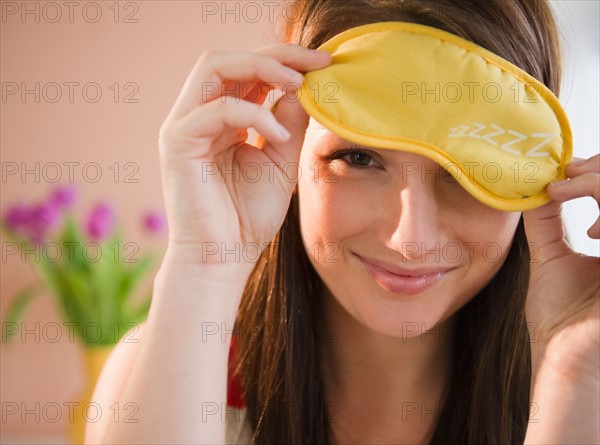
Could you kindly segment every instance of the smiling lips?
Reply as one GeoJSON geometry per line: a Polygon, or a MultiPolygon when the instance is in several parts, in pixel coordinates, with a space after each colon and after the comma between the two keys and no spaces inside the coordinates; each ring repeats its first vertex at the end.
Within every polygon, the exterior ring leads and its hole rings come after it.
{"type": "Polygon", "coordinates": [[[373,259],[368,259],[355,254],[360,260],[368,271],[380,285],[391,292],[410,295],[420,293],[431,286],[442,278],[442,277],[453,268],[445,267],[406,269],[388,263],[384,263],[373,259]]]}

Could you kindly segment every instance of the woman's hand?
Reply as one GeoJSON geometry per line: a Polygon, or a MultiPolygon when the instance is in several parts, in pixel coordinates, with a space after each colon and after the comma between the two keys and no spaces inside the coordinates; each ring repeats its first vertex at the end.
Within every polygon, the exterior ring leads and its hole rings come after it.
{"type": "MultiPolygon", "coordinates": [[[[579,197],[590,196],[600,203],[600,154],[580,162],[568,164],[566,171],[568,180],[559,186],[551,182],[546,191],[553,200],[541,207],[523,213],[526,233],[531,249],[531,274],[526,306],[526,316],[532,336],[532,415],[536,420],[530,419],[526,443],[596,443],[600,438],[598,429],[600,358],[600,259],[575,252],[566,242],[561,212],[561,203],[579,197]]],[[[591,238],[600,239],[600,217],[587,232],[591,238]]]]}
{"type": "MultiPolygon", "coordinates": [[[[566,172],[568,179],[561,185],[550,184],[546,191],[553,200],[542,207],[524,212],[525,231],[532,250],[531,267],[531,276],[526,306],[527,321],[533,324],[532,348],[539,354],[538,359],[546,360],[563,373],[578,371],[596,376],[599,368],[600,332],[600,259],[575,252],[566,242],[561,212],[561,203],[575,198],[590,196],[600,203],[600,154],[579,163],[569,163],[566,172]]],[[[587,232],[591,238],[600,239],[600,217],[587,232]]]]}
{"type": "MultiPolygon", "coordinates": [[[[201,56],[190,73],[175,104],[160,129],[159,148],[161,171],[169,230],[169,247],[195,261],[204,263],[245,262],[248,243],[263,249],[283,223],[297,178],[286,176],[285,166],[297,165],[309,118],[296,99],[293,91],[304,81],[301,72],[324,67],[332,61],[330,55],[323,51],[313,51],[296,44],[276,44],[248,52],[208,51],[201,56]],[[292,93],[280,100],[274,113],[261,105],[274,87],[292,93]],[[253,127],[268,142],[261,148],[247,144],[247,127],[253,127]],[[292,135],[287,139],[284,128],[292,135]]],[[[251,260],[257,260],[257,251],[253,247],[251,260]]]]}

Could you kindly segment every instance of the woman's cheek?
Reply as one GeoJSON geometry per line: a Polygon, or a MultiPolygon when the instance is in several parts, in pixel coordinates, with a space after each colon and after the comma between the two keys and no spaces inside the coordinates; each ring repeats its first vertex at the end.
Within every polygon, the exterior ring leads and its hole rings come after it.
{"type": "Polygon", "coordinates": [[[358,185],[353,181],[338,177],[330,181],[321,180],[303,180],[299,185],[300,222],[303,241],[307,252],[312,256],[314,261],[323,262],[325,258],[330,267],[344,260],[343,254],[346,245],[366,231],[376,226],[379,215],[385,208],[378,204],[370,188],[358,185]]]}
{"type": "Polygon", "coordinates": [[[483,215],[478,224],[473,224],[473,238],[477,244],[474,250],[474,257],[473,261],[481,277],[485,280],[489,280],[501,267],[510,251],[520,216],[520,212],[502,212],[495,210],[490,210],[487,215],[483,215]]]}

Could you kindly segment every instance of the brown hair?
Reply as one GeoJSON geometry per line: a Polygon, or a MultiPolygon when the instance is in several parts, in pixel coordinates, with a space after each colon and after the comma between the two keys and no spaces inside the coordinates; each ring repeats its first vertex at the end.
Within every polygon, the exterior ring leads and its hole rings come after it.
{"type": "MultiPolygon", "coordinates": [[[[253,443],[262,445],[283,444],[328,444],[330,440],[330,417],[324,395],[319,354],[320,344],[327,339],[319,317],[318,302],[322,284],[304,249],[300,232],[297,194],[293,194],[285,221],[270,245],[259,258],[244,290],[235,325],[237,351],[234,369],[242,385],[247,405],[247,418],[254,431],[253,443]]],[[[486,287],[456,313],[456,336],[454,340],[454,367],[447,394],[432,435],[431,444],[500,444],[523,443],[528,423],[531,370],[530,338],[524,310],[529,278],[530,253],[521,217],[506,261],[486,287]]],[[[351,27],[381,21],[406,21],[432,26],[471,40],[517,65],[542,82],[558,96],[561,73],[561,64],[556,26],[549,5],[544,0],[490,0],[483,2],[472,0],[293,0],[287,9],[297,12],[291,21],[288,15],[280,28],[281,40],[316,48],[333,36],[351,27]]]]}

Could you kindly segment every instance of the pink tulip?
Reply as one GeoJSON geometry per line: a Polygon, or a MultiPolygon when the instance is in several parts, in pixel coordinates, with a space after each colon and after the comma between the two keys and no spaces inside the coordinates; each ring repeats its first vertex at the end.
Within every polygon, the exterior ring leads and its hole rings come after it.
{"type": "Polygon", "coordinates": [[[61,213],[54,203],[49,201],[36,205],[32,212],[32,218],[26,228],[26,231],[30,239],[37,244],[41,244],[47,236],[47,234],[57,227],[61,219],[61,213]]]}
{"type": "Polygon", "coordinates": [[[28,205],[24,203],[18,203],[9,207],[5,213],[3,218],[4,222],[8,229],[14,231],[18,231],[22,229],[28,225],[32,221],[33,215],[33,209],[28,205]]]}
{"type": "Polygon", "coordinates": [[[143,220],[144,228],[150,233],[159,233],[165,228],[166,224],[166,219],[161,213],[152,211],[148,211],[144,216],[143,220]]]}
{"type": "Polygon", "coordinates": [[[88,237],[94,241],[99,241],[109,236],[113,229],[115,221],[115,216],[112,207],[105,203],[100,203],[91,211],[88,217],[86,226],[88,237]]]}
{"type": "Polygon", "coordinates": [[[75,187],[71,185],[63,185],[55,188],[51,196],[50,201],[54,204],[59,208],[64,210],[70,207],[74,202],[76,198],[77,193],[75,187]]]}
{"type": "Polygon", "coordinates": [[[61,217],[59,209],[51,202],[43,202],[34,206],[30,206],[22,203],[15,204],[9,208],[4,217],[4,222],[9,229],[17,233],[24,235],[36,244],[42,243],[49,232],[56,228],[60,221],[61,217]]]}
{"type": "Polygon", "coordinates": [[[42,231],[46,232],[56,227],[56,226],[60,220],[61,215],[59,210],[53,202],[49,201],[37,205],[34,209],[33,214],[34,219],[34,223],[39,226],[42,231]]]}

